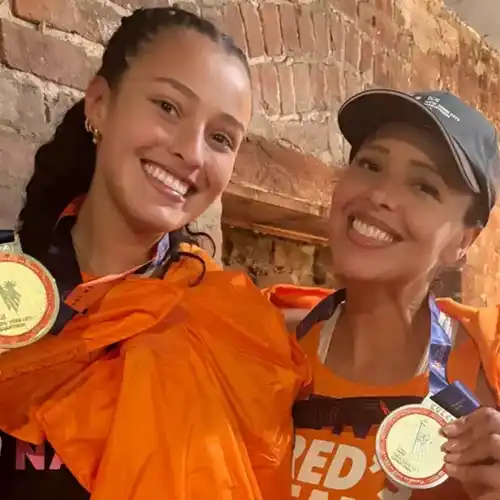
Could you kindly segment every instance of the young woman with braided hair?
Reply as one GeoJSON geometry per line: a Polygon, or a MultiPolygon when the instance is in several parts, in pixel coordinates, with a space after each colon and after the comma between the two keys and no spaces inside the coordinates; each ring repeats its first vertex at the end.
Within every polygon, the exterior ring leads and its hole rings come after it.
{"type": "Polygon", "coordinates": [[[54,278],[62,302],[52,330],[34,344],[4,351],[0,357],[0,497],[4,500],[47,498],[109,500],[210,499],[253,500],[289,497],[292,436],[291,406],[308,377],[305,361],[287,333],[279,314],[244,275],[224,272],[197,246],[188,226],[216,200],[227,185],[252,112],[251,83],[245,55],[210,23],[177,7],[140,9],[124,20],[107,45],[99,72],[89,85],[85,97],[68,111],[51,140],[36,152],[34,173],[26,189],[26,203],[20,215],[19,239],[25,254],[40,261],[54,278]]]}

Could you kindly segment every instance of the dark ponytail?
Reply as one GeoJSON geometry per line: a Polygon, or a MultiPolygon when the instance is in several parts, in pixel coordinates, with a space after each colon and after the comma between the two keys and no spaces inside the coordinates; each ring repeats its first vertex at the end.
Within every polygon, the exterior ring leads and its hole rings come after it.
{"type": "MultiPolygon", "coordinates": [[[[39,148],[35,156],[35,165],[34,172],[27,186],[25,204],[20,214],[20,238],[25,252],[37,258],[42,258],[48,247],[52,230],[64,208],[77,197],[88,192],[92,181],[96,159],[96,147],[92,140],[92,136],[85,128],[84,100],[80,100],[68,110],[51,140],[39,148]]],[[[212,23],[178,7],[138,9],[130,16],[123,19],[121,24],[108,43],[97,75],[104,77],[112,90],[118,88],[121,80],[131,60],[160,33],[169,29],[193,29],[217,43],[240,60],[249,74],[248,64],[245,56],[229,37],[220,32],[212,23]]],[[[208,237],[213,245],[213,240],[205,233],[191,233],[187,227],[171,233],[171,260],[178,260],[181,255],[178,248],[181,242],[196,243],[199,236],[208,237]]]]}
{"type": "Polygon", "coordinates": [[[39,148],[35,156],[35,169],[26,189],[26,199],[25,204],[20,214],[21,227],[20,236],[24,251],[33,256],[39,258],[44,254],[47,248],[52,230],[63,210],[70,203],[78,196],[88,192],[93,175],[96,157],[96,150],[91,136],[85,129],[84,101],[80,100],[70,108],[57,128],[54,135],[50,141],[39,148]]]}

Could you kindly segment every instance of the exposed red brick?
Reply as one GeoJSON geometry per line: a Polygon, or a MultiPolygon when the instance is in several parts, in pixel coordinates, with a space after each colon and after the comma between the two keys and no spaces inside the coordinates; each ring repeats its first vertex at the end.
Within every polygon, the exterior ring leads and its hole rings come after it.
{"type": "Polygon", "coordinates": [[[435,87],[439,87],[439,83],[441,70],[441,64],[439,59],[436,55],[423,53],[421,50],[415,47],[413,51],[412,66],[414,70],[418,73],[418,79],[420,82],[422,88],[429,88],[429,86],[435,87]]]}
{"type": "Polygon", "coordinates": [[[400,29],[398,27],[393,21],[384,14],[378,14],[376,23],[377,41],[386,48],[391,51],[396,50],[399,52],[398,41],[400,33],[400,29]]]}
{"type": "MultiPolygon", "coordinates": [[[[0,186],[6,188],[5,182],[8,178],[15,179],[26,180],[31,176],[33,165],[33,155],[36,149],[35,145],[31,139],[26,137],[21,137],[19,133],[5,130],[0,130],[0,186]]],[[[0,201],[3,202],[2,197],[0,195],[0,201]]],[[[1,209],[0,212],[3,216],[4,213],[1,209]]]]}
{"type": "Polygon", "coordinates": [[[2,18],[0,22],[1,43],[0,48],[0,57],[2,62],[9,67],[23,71],[30,72],[40,77],[62,84],[79,89],[84,89],[93,75],[98,61],[89,59],[83,49],[73,45],[31,29],[23,27],[2,18]]]}
{"type": "Polygon", "coordinates": [[[220,8],[214,7],[204,7],[201,12],[202,17],[208,20],[214,24],[218,29],[224,30],[224,21],[222,11],[220,8]]]}
{"type": "Polygon", "coordinates": [[[282,33],[285,48],[288,53],[296,53],[300,51],[300,47],[296,15],[296,6],[292,4],[281,4],[279,7],[280,13],[282,33]]]}
{"type": "Polygon", "coordinates": [[[0,107],[1,111],[0,120],[0,124],[16,130],[21,131],[28,127],[32,134],[40,134],[44,132],[46,127],[44,116],[44,98],[41,89],[37,86],[28,82],[23,82],[14,77],[12,70],[2,70],[0,73],[0,107]]]}
{"type": "Polygon", "coordinates": [[[267,54],[271,56],[280,55],[283,51],[283,42],[281,34],[281,30],[279,13],[277,4],[261,4],[261,14],[265,45],[267,54]]]}
{"type": "Polygon", "coordinates": [[[377,12],[371,2],[361,1],[358,7],[358,23],[360,30],[369,35],[375,37],[377,34],[377,12]]]}
{"type": "Polygon", "coordinates": [[[226,4],[223,9],[223,17],[225,32],[234,39],[237,46],[244,51],[247,52],[245,31],[240,9],[238,4],[226,4]]]}
{"type": "Polygon", "coordinates": [[[260,66],[260,76],[262,95],[262,103],[265,110],[268,114],[274,115],[279,114],[281,109],[279,95],[279,89],[277,71],[275,65],[270,63],[266,63],[260,66]]]}
{"type": "Polygon", "coordinates": [[[31,140],[26,138],[21,137],[19,133],[6,131],[0,129],[0,225],[3,227],[15,227],[16,220],[19,212],[22,207],[22,203],[24,196],[24,189],[27,181],[32,173],[33,157],[35,150],[35,146],[31,140]]]}
{"type": "MultiPolygon", "coordinates": [[[[414,90],[431,87],[449,88],[468,102],[480,108],[500,126],[500,57],[446,10],[435,9],[435,2],[403,2],[391,0],[352,0],[261,2],[249,0],[181,0],[181,6],[215,21],[219,27],[224,25],[239,45],[253,57],[267,56],[282,56],[279,63],[251,67],[256,105],[262,105],[254,131],[271,134],[295,145],[298,149],[324,157],[336,165],[341,165],[347,149],[337,130],[335,117],[339,101],[361,89],[381,85],[414,90]],[[432,16],[437,16],[439,24],[449,24],[455,34],[443,44],[439,33],[427,32],[426,24],[436,24],[432,16]],[[295,93],[299,110],[319,110],[323,113],[307,115],[300,120],[279,118],[296,112],[295,93]],[[431,38],[421,45],[432,49],[423,53],[420,43],[424,36],[431,38]],[[306,66],[293,65],[308,63],[309,75],[302,74],[306,66]],[[293,70],[297,81],[295,87],[291,86],[293,70]],[[408,25],[408,19],[419,20],[408,25]]],[[[39,23],[98,42],[109,37],[119,17],[113,6],[123,6],[129,8],[167,6],[174,0],[9,0],[12,15],[33,24],[28,27],[0,20],[0,91],[0,221],[13,221],[20,206],[23,186],[32,164],[32,146],[22,138],[27,135],[37,137],[37,141],[57,122],[74,98],[70,92],[55,92],[58,86],[50,85],[51,94],[42,96],[41,88],[30,75],[83,90],[99,61],[88,57],[75,38],[71,42],[35,29],[39,23]]],[[[486,302],[497,303],[500,299],[499,271],[500,255],[494,249],[500,246],[500,215],[498,212],[469,255],[461,289],[465,301],[481,304],[486,302]]],[[[269,257],[271,268],[293,259],[295,268],[287,269],[287,278],[305,283],[321,274],[311,270],[313,252],[291,251],[288,247],[279,257],[269,257]],[[301,261],[302,252],[309,257],[301,261]]],[[[452,281],[447,274],[440,278],[440,292],[449,294],[460,293],[460,280],[456,272],[452,281]]],[[[284,170],[282,177],[286,183],[303,184],[294,171],[284,170]]],[[[269,244],[255,259],[269,254],[268,248],[281,248],[282,242],[269,244]]],[[[309,179],[311,165],[301,163],[300,170],[309,179]]],[[[257,171],[253,162],[247,168],[257,171]]],[[[263,239],[250,239],[256,245],[263,239]]]]}
{"type": "Polygon", "coordinates": [[[402,12],[396,4],[393,4],[393,13],[392,17],[395,21],[396,26],[400,28],[404,28],[406,23],[405,18],[402,12]]]}
{"type": "Polygon", "coordinates": [[[157,7],[163,7],[168,6],[168,2],[164,0],[114,0],[114,3],[127,8],[132,9],[144,8],[157,7]]]}
{"type": "Polygon", "coordinates": [[[262,95],[260,75],[260,66],[251,66],[250,69],[252,84],[253,95],[254,103],[260,103],[262,99],[262,95]]]}
{"type": "Polygon", "coordinates": [[[459,93],[462,98],[467,102],[473,105],[477,105],[479,101],[477,76],[471,72],[465,72],[460,75],[459,86],[459,93]]]}
{"type": "Polygon", "coordinates": [[[258,57],[265,54],[263,34],[262,35],[261,23],[258,12],[255,6],[249,2],[241,3],[241,10],[243,17],[245,27],[247,44],[250,57],[258,57]]]}
{"type": "Polygon", "coordinates": [[[375,85],[385,87],[389,85],[389,78],[388,61],[389,57],[388,53],[384,50],[379,49],[374,55],[374,76],[373,78],[375,85]]]}
{"type": "Polygon", "coordinates": [[[397,37],[397,51],[400,56],[406,59],[412,59],[412,50],[414,45],[413,34],[408,30],[399,30],[397,37]]]}
{"type": "Polygon", "coordinates": [[[373,59],[374,45],[372,39],[365,37],[361,37],[361,48],[360,61],[359,68],[361,73],[365,73],[373,69],[373,59]]]}
{"type": "Polygon", "coordinates": [[[310,76],[309,65],[305,63],[297,63],[293,65],[296,108],[298,112],[306,112],[312,110],[312,97],[310,81],[310,76]]]}
{"type": "Polygon", "coordinates": [[[61,122],[68,109],[78,100],[78,97],[65,91],[63,91],[55,95],[45,95],[45,117],[47,124],[51,131],[61,122]]]}
{"type": "Polygon", "coordinates": [[[343,75],[341,76],[340,69],[337,64],[326,65],[325,67],[327,90],[327,99],[329,103],[339,101],[344,98],[341,86],[341,78],[343,79],[343,75]]]}
{"type": "Polygon", "coordinates": [[[332,13],[329,18],[330,20],[330,30],[331,50],[336,59],[336,60],[340,61],[343,48],[344,44],[344,28],[342,20],[340,15],[336,13],[332,13]]]}
{"type": "Polygon", "coordinates": [[[387,61],[388,73],[388,83],[390,87],[399,89],[404,91],[408,89],[409,85],[409,76],[405,71],[405,67],[403,62],[398,56],[393,54],[391,58],[390,56],[387,61]]]}
{"type": "Polygon", "coordinates": [[[303,53],[311,53],[315,52],[316,46],[314,34],[314,29],[311,9],[309,5],[301,5],[298,12],[297,18],[301,49],[303,53]]]}
{"type": "Polygon", "coordinates": [[[196,4],[188,1],[178,1],[176,2],[175,3],[177,7],[182,8],[182,9],[200,16],[201,11],[200,7],[196,4]]]}
{"type": "Polygon", "coordinates": [[[358,69],[360,63],[361,41],[361,35],[357,28],[352,23],[345,23],[345,61],[351,65],[354,68],[358,69]]]}
{"type": "Polygon", "coordinates": [[[326,101],[326,84],[324,68],[324,64],[312,64],[310,68],[311,72],[311,88],[314,104],[314,108],[317,110],[324,110],[327,108],[326,101]]]}
{"type": "Polygon", "coordinates": [[[120,17],[116,11],[109,6],[94,0],[81,1],[71,0],[13,0],[12,8],[15,15],[22,19],[37,22],[44,22],[63,31],[75,32],[93,41],[100,42],[108,40],[120,21],[120,17]]]}
{"type": "Polygon", "coordinates": [[[326,12],[322,11],[313,11],[313,20],[315,36],[316,40],[317,54],[322,56],[326,56],[330,53],[329,35],[328,16],[326,12]]]}
{"type": "Polygon", "coordinates": [[[291,65],[283,64],[278,65],[278,75],[280,90],[281,112],[282,114],[286,115],[295,113],[295,102],[294,79],[291,65]]]}
{"type": "Polygon", "coordinates": [[[362,85],[360,76],[359,72],[352,68],[346,68],[344,73],[344,77],[346,98],[351,97],[356,94],[362,90],[362,85]]]}
{"type": "Polygon", "coordinates": [[[390,18],[392,18],[394,13],[393,6],[393,0],[375,0],[375,5],[376,9],[386,15],[390,18]]]}
{"type": "Polygon", "coordinates": [[[331,0],[330,2],[333,8],[342,12],[346,15],[351,19],[355,19],[357,14],[357,0],[331,0]]]}
{"type": "MultiPolygon", "coordinates": [[[[443,87],[449,89],[450,91],[459,94],[458,86],[460,79],[460,66],[458,56],[450,58],[441,66],[441,79],[443,87]]],[[[496,96],[500,94],[492,93],[490,92],[492,96],[496,96]]],[[[489,105],[485,110],[490,108],[489,105]]]]}

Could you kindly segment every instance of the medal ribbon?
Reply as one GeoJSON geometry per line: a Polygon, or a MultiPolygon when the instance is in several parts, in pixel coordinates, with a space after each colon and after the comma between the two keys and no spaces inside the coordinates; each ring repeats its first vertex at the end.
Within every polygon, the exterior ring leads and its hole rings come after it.
{"type": "Polygon", "coordinates": [[[452,341],[451,337],[452,331],[450,322],[443,319],[447,316],[441,314],[433,298],[430,295],[428,302],[431,317],[430,336],[429,355],[428,359],[429,369],[429,394],[434,395],[446,388],[449,384],[446,372],[446,368],[452,346],[452,341]]]}
{"type": "MultiPolygon", "coordinates": [[[[388,413],[404,405],[421,403],[422,398],[414,396],[335,398],[313,394],[308,400],[296,402],[293,412],[295,428],[331,428],[333,433],[340,434],[346,426],[352,427],[355,437],[365,438],[373,425],[379,425],[388,413]]],[[[434,401],[456,416],[468,413],[477,407],[478,403],[469,391],[460,383],[449,384],[446,373],[446,367],[452,346],[450,319],[440,312],[434,299],[429,296],[429,306],[431,317],[429,352],[429,393],[434,401]]],[[[341,289],[323,300],[303,319],[296,329],[297,339],[302,339],[315,324],[328,320],[342,303],[346,301],[347,295],[345,289],[341,289]]]]}
{"type": "Polygon", "coordinates": [[[82,278],[73,245],[71,234],[71,230],[76,220],[76,207],[72,210],[66,209],[54,230],[53,239],[44,263],[54,277],[58,285],[62,303],[60,313],[52,331],[53,335],[59,333],[70,319],[76,314],[83,313],[92,305],[100,300],[119,282],[134,274],[141,274],[162,265],[165,261],[169,247],[169,236],[167,235],[159,242],[156,254],[150,261],[119,274],[109,275],[82,283],[82,278]]]}
{"type": "Polygon", "coordinates": [[[15,240],[15,232],[11,230],[0,230],[0,245],[13,243],[15,240]]]}
{"type": "MultiPolygon", "coordinates": [[[[83,313],[92,305],[104,297],[108,291],[121,281],[133,274],[142,274],[160,266],[164,263],[169,249],[169,235],[165,235],[159,242],[155,256],[146,263],[128,270],[124,273],[109,275],[82,283],[82,278],[72,241],[71,230],[76,220],[76,216],[81,205],[82,199],[77,199],[64,210],[54,229],[51,242],[46,257],[42,260],[45,266],[53,276],[57,284],[61,301],[59,315],[50,333],[55,334],[59,333],[67,323],[75,314],[83,313]]],[[[11,230],[0,230],[0,245],[15,243],[15,232],[11,230]]]]}

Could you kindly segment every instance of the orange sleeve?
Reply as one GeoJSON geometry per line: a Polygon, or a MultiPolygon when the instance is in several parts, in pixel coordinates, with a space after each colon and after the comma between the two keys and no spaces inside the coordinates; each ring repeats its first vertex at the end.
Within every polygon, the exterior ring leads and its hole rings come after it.
{"type": "Polygon", "coordinates": [[[317,305],[322,300],[332,293],[334,290],[315,287],[306,287],[290,285],[277,285],[269,288],[262,289],[261,292],[273,305],[280,309],[311,309],[317,305]]]}
{"type": "Polygon", "coordinates": [[[499,314],[500,306],[492,307],[476,308],[456,303],[450,299],[438,299],[437,303],[442,311],[459,321],[473,340],[478,350],[482,366],[488,382],[495,394],[497,404],[500,405],[500,316],[499,314]]]}
{"type": "Polygon", "coordinates": [[[490,308],[480,311],[479,318],[480,329],[482,334],[479,338],[478,346],[484,369],[487,379],[496,396],[496,403],[500,406],[500,325],[499,314],[500,305],[494,308],[490,308]],[[489,331],[493,335],[488,335],[489,331]]]}

